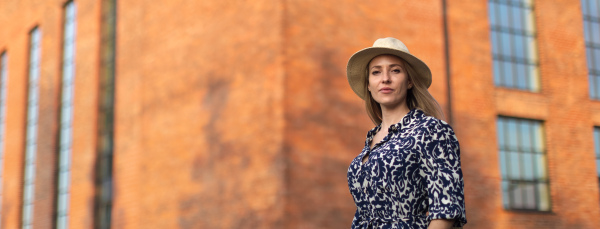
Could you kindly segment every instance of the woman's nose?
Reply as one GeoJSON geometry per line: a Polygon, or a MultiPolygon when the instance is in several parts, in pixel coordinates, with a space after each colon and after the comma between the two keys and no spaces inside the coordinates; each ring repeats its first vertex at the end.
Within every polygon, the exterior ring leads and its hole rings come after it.
{"type": "Polygon", "coordinates": [[[382,81],[385,83],[389,83],[391,78],[389,72],[383,72],[382,81]]]}

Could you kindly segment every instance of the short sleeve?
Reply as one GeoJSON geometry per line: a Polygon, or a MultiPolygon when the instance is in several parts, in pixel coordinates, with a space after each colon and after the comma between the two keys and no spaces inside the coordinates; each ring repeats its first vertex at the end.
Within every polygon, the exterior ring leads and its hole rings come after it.
{"type": "Polygon", "coordinates": [[[355,213],[354,217],[352,221],[351,229],[355,229],[360,228],[360,220],[361,218],[359,210],[357,209],[355,213]]]}
{"type": "Polygon", "coordinates": [[[455,219],[453,227],[461,227],[467,222],[466,219],[464,195],[464,186],[460,160],[460,149],[458,141],[451,127],[445,121],[435,120],[435,122],[428,126],[428,133],[425,133],[423,137],[424,150],[423,154],[425,160],[423,164],[426,176],[429,208],[428,220],[441,219],[455,219]]]}

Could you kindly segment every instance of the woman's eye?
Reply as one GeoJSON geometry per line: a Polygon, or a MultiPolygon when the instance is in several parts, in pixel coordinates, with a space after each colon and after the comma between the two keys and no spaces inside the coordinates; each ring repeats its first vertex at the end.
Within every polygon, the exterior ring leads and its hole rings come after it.
{"type": "Polygon", "coordinates": [[[374,71],[370,74],[375,75],[380,73],[380,71],[374,71]]]}
{"type": "Polygon", "coordinates": [[[401,72],[400,69],[395,69],[393,70],[391,71],[395,73],[400,73],[401,72]]]}

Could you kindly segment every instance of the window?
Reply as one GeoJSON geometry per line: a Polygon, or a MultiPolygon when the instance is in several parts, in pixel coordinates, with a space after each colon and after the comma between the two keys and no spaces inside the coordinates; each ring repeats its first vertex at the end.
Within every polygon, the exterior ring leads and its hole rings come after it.
{"type": "Polygon", "coordinates": [[[58,166],[57,214],[56,229],[66,229],[68,226],[68,219],[71,167],[72,126],[73,114],[74,72],[75,36],[75,22],[76,10],[75,3],[72,1],[66,4],[64,10],[64,25],[63,48],[63,58],[61,99],[60,118],[58,166]]]}
{"type": "Polygon", "coordinates": [[[99,84],[99,105],[97,121],[97,152],[95,184],[96,191],[94,206],[94,228],[101,229],[107,229],[111,228],[113,200],[113,157],[114,135],[114,127],[113,116],[114,118],[115,78],[116,26],[117,4],[116,0],[103,1],[105,8],[102,12],[100,25],[101,29],[100,56],[101,56],[99,70],[100,79],[99,84]]]}
{"type": "Polygon", "coordinates": [[[589,83],[590,97],[593,99],[600,99],[600,8],[600,4],[599,0],[582,0],[581,2],[583,11],[584,33],[586,49],[589,83]]]}
{"type": "Polygon", "coordinates": [[[30,36],[29,72],[27,108],[26,141],[25,152],[23,201],[22,224],[22,228],[27,229],[32,228],[33,216],[34,194],[35,166],[36,157],[37,139],[38,104],[39,96],[38,86],[40,71],[40,47],[41,33],[37,27],[31,31],[30,36]]]}
{"type": "Polygon", "coordinates": [[[599,186],[600,184],[600,127],[594,127],[594,135],[595,151],[596,165],[597,170],[597,174],[599,181],[599,186]]]}
{"type": "MultiPolygon", "coordinates": [[[[6,87],[8,71],[8,67],[7,62],[8,64],[7,55],[5,51],[0,54],[0,206],[2,206],[2,186],[3,176],[4,154],[4,150],[3,152],[4,147],[5,131],[4,133],[5,127],[6,103],[6,87]]],[[[0,210],[0,216],[2,213],[0,210]]]]}
{"type": "Polygon", "coordinates": [[[550,211],[550,204],[549,185],[547,169],[546,154],[543,139],[542,123],[538,121],[505,117],[498,117],[497,124],[499,149],[500,153],[499,155],[502,181],[503,205],[505,209],[520,210],[550,211]]]}
{"type": "Polygon", "coordinates": [[[534,23],[533,5],[531,0],[489,0],[489,14],[491,26],[491,33],[494,75],[495,86],[521,89],[519,90],[539,91],[538,60],[537,56],[536,33],[534,23]]]}

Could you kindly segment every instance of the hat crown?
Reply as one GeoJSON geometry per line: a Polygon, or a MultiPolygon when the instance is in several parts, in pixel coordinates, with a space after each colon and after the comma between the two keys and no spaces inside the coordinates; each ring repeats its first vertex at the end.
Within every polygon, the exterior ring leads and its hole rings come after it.
{"type": "Polygon", "coordinates": [[[378,39],[374,42],[373,47],[379,47],[395,49],[401,51],[408,53],[410,53],[408,49],[404,43],[397,39],[392,37],[388,37],[386,38],[382,38],[378,39]]]}
{"type": "Polygon", "coordinates": [[[365,83],[368,75],[366,70],[370,61],[377,56],[382,55],[395,55],[403,60],[414,69],[416,73],[413,77],[413,79],[422,82],[428,89],[432,81],[432,75],[430,69],[425,63],[415,56],[411,54],[405,44],[399,40],[391,37],[377,39],[372,46],[361,50],[353,54],[350,58],[347,65],[347,77],[351,87],[360,98],[365,99],[365,96],[368,92],[365,87],[365,83]]]}

